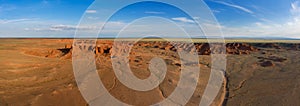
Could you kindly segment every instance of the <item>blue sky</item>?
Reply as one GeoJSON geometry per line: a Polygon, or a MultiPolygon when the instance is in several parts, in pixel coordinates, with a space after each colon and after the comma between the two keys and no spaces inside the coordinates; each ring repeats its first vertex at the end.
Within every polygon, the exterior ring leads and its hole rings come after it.
{"type": "MultiPolygon", "coordinates": [[[[0,37],[73,37],[76,28],[86,30],[87,34],[90,31],[97,31],[96,24],[103,22],[102,15],[112,13],[117,3],[98,7],[94,4],[90,6],[95,0],[0,0],[0,37]],[[85,14],[87,19],[94,20],[89,23],[89,26],[77,26],[84,14],[85,14]]],[[[273,37],[292,38],[300,38],[300,0],[204,0],[204,1],[212,11],[220,24],[225,37],[252,37],[269,38],[273,37]]],[[[153,16],[162,17],[178,23],[180,26],[184,26],[187,28],[194,28],[195,22],[192,20],[201,19],[200,17],[190,17],[183,12],[178,11],[178,8],[167,5],[156,3],[143,3],[145,4],[133,5],[124,8],[117,14],[112,17],[107,26],[103,36],[112,37],[121,29],[132,22],[133,20],[144,17],[153,16]]],[[[151,22],[148,18],[145,22],[141,22],[138,24],[146,24],[153,25],[152,29],[155,30],[163,29],[174,33],[175,34],[169,33],[171,37],[179,37],[178,32],[174,31],[176,29],[168,28],[167,23],[159,27],[158,22],[151,22]]],[[[139,27],[135,27],[132,31],[138,31],[142,32],[149,29],[140,25],[139,27]]],[[[197,37],[201,36],[201,32],[194,30],[192,36],[197,37]]],[[[205,27],[213,29],[217,27],[207,22],[205,27]]],[[[186,3],[192,7],[198,4],[186,3]]],[[[195,13],[202,12],[198,10],[194,10],[195,13]]],[[[105,2],[105,0],[100,0],[97,2],[105,2]]],[[[215,32],[209,32],[213,35],[215,32]]],[[[178,0],[179,3],[183,1],[178,0]]]]}

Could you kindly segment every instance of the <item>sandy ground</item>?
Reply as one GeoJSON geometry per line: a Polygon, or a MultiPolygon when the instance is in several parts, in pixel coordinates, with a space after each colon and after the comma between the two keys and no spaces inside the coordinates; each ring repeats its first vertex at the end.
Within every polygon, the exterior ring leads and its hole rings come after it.
{"type": "Polygon", "coordinates": [[[250,55],[242,56],[228,56],[228,63],[227,67],[229,95],[227,105],[231,106],[242,105],[267,106],[265,105],[280,106],[285,106],[300,105],[299,98],[300,100],[300,90],[299,86],[300,82],[300,63],[299,58],[300,50],[294,50],[276,49],[270,48],[272,49],[264,49],[260,52],[254,53],[250,55]],[[261,67],[258,61],[263,61],[270,60],[273,62],[274,66],[266,67],[261,67]],[[275,58],[282,58],[286,59],[281,62],[276,60],[275,58]]]}
{"type": "MultiPolygon", "coordinates": [[[[63,57],[64,54],[57,51],[57,49],[65,48],[65,45],[72,44],[72,40],[60,39],[0,39],[0,106],[42,106],[46,105],[53,106],[64,106],[68,105],[73,106],[83,106],[88,105],[81,95],[75,81],[72,68],[72,59],[63,57]]],[[[240,55],[232,54],[227,54],[227,63],[226,78],[224,85],[221,89],[212,106],[221,105],[235,106],[240,105],[299,105],[300,94],[299,85],[300,81],[299,70],[300,68],[299,49],[290,49],[270,47],[266,47],[259,45],[254,46],[261,50],[240,55]]],[[[168,51],[163,49],[141,46],[135,46],[133,49],[134,54],[130,56],[130,66],[134,75],[141,79],[145,79],[150,75],[150,71],[147,69],[149,61],[154,57],[160,57],[164,59],[168,67],[166,76],[163,82],[157,87],[152,90],[145,92],[140,92],[130,89],[121,83],[116,77],[112,70],[111,62],[109,54],[100,54],[96,56],[97,64],[97,68],[99,76],[107,89],[114,97],[123,102],[133,105],[150,105],[161,101],[168,97],[173,92],[177,85],[180,73],[180,61],[177,53],[173,51],[168,51]]],[[[208,55],[199,55],[199,64],[201,72],[196,90],[187,105],[192,106],[198,105],[203,93],[209,78],[210,70],[210,61],[211,57],[208,55]]]]}
{"type": "Polygon", "coordinates": [[[56,44],[51,41],[47,40],[46,42],[39,40],[31,40],[1,40],[0,59],[0,65],[1,63],[0,72],[0,105],[26,106],[33,105],[37,106],[44,105],[66,105],[64,104],[73,105],[82,105],[86,103],[80,95],[75,83],[72,71],[72,65],[70,60],[63,60],[55,58],[47,58],[25,54],[24,52],[29,49],[48,49],[60,47],[59,44],[56,44]]]}

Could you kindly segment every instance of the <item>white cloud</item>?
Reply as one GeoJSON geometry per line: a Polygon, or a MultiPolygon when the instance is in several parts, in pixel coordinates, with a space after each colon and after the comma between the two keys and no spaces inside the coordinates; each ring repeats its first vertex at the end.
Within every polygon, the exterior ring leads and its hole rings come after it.
{"type": "Polygon", "coordinates": [[[216,10],[212,10],[213,13],[220,13],[222,11],[216,10]]]}
{"type": "Polygon", "coordinates": [[[58,25],[53,25],[48,29],[46,30],[55,31],[69,31],[82,30],[89,31],[93,31],[98,29],[98,26],[94,25],[84,25],[80,26],[72,25],[65,25],[62,24],[58,25]]]}
{"type": "MultiPolygon", "coordinates": [[[[286,22],[282,23],[278,23],[272,22],[272,21],[265,18],[258,18],[263,22],[255,22],[251,24],[238,27],[221,25],[222,30],[225,37],[253,37],[264,38],[273,37],[292,38],[300,38],[300,1],[298,0],[298,1],[291,3],[291,7],[290,12],[292,16],[293,20],[287,20],[286,22]]],[[[208,31],[205,31],[210,35],[217,35],[217,33],[215,33],[213,29],[218,28],[218,26],[214,24],[210,24],[209,22],[204,22],[202,27],[207,27],[208,31]]],[[[253,13],[252,11],[240,6],[230,4],[220,1],[213,1],[215,2],[236,8],[240,8],[239,9],[252,14],[253,13]]]]}
{"type": "Polygon", "coordinates": [[[290,10],[293,15],[300,15],[300,2],[298,1],[291,3],[291,10],[290,10]]]}
{"type": "MultiPolygon", "coordinates": [[[[175,17],[177,18],[172,18],[172,20],[177,21],[183,22],[186,23],[195,23],[193,20],[189,19],[188,19],[185,17],[175,17]]],[[[197,17],[196,16],[196,18],[197,18],[197,17]]]]}
{"type": "MultiPolygon", "coordinates": [[[[62,24],[52,25],[48,27],[40,28],[24,28],[24,30],[29,31],[31,30],[36,31],[73,31],[78,30],[91,31],[95,31],[99,30],[100,26],[98,26],[105,23],[103,22],[99,22],[101,23],[96,23],[88,25],[83,25],[79,26],[73,25],[68,25],[62,24]]],[[[110,30],[121,28],[126,25],[126,23],[115,21],[110,21],[112,22],[107,22],[105,28],[105,29],[110,30]]]]}
{"type": "Polygon", "coordinates": [[[264,22],[273,23],[274,23],[274,22],[268,19],[264,18],[257,18],[260,20],[264,22]]]}
{"type": "Polygon", "coordinates": [[[95,10],[86,10],[86,13],[91,13],[89,14],[97,13],[97,11],[95,10]]]}
{"type": "Polygon", "coordinates": [[[99,17],[95,17],[89,16],[90,17],[86,17],[91,20],[95,20],[99,19],[99,17]]]}
{"type": "Polygon", "coordinates": [[[20,22],[29,21],[33,19],[27,19],[23,18],[25,19],[11,19],[13,20],[0,19],[0,24],[6,24],[11,23],[20,22]]]}
{"type": "Polygon", "coordinates": [[[151,11],[147,11],[144,13],[149,14],[166,14],[163,12],[151,11]]]}
{"type": "Polygon", "coordinates": [[[202,18],[198,17],[193,17],[194,20],[200,20],[202,18]]]}
{"type": "Polygon", "coordinates": [[[257,22],[252,25],[245,26],[241,27],[236,27],[222,26],[222,29],[226,37],[267,37],[277,37],[296,38],[300,38],[300,22],[291,21],[283,24],[269,24],[257,22]]]}
{"type": "Polygon", "coordinates": [[[251,14],[254,14],[254,12],[249,9],[246,8],[238,5],[232,4],[226,2],[220,1],[213,1],[213,2],[225,5],[231,7],[238,9],[251,14]]]}
{"type": "Polygon", "coordinates": [[[38,28],[32,27],[34,28],[24,28],[25,31],[74,31],[78,29],[79,30],[92,30],[96,29],[96,26],[83,26],[79,27],[74,25],[67,25],[60,24],[56,25],[53,25],[49,27],[38,28]]]}

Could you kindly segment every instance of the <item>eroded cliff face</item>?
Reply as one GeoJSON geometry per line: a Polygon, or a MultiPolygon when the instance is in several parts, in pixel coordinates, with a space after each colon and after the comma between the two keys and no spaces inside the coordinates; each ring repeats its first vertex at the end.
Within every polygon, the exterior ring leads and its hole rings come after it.
{"type": "MultiPolygon", "coordinates": [[[[192,51],[196,51],[199,55],[210,55],[211,53],[215,53],[217,52],[219,48],[217,47],[222,47],[222,44],[214,44],[214,46],[211,45],[207,43],[194,43],[194,45],[178,42],[173,43],[153,41],[154,42],[139,42],[131,45],[135,46],[147,48],[153,48],[170,51],[174,51],[174,52],[182,50],[192,51]]],[[[64,46],[66,47],[53,50],[33,51],[26,51],[25,53],[38,56],[50,58],[57,58],[70,59],[72,55],[72,44],[68,44],[64,46]]],[[[245,54],[249,54],[252,52],[260,51],[256,47],[249,45],[251,44],[241,43],[229,43],[223,46],[226,46],[226,54],[241,55],[245,54]]],[[[118,45],[112,46],[115,44],[111,41],[103,41],[101,42],[97,42],[96,46],[92,49],[95,53],[97,55],[105,55],[109,56],[112,52],[113,51],[113,47],[116,47],[117,50],[126,46],[118,45]]],[[[120,52],[122,51],[117,51],[120,52]]]]}

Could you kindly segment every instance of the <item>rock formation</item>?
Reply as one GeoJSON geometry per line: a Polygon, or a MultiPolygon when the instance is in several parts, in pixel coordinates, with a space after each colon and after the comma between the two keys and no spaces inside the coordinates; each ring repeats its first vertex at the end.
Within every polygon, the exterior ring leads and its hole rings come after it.
{"type": "MultiPolygon", "coordinates": [[[[171,43],[155,42],[140,42],[136,44],[133,45],[136,46],[137,46],[149,48],[156,48],[164,50],[174,51],[175,52],[178,50],[185,50],[192,51],[194,47],[195,48],[198,55],[209,55],[212,53],[211,50],[210,45],[207,43],[195,43],[194,45],[190,44],[182,43],[175,43],[172,45],[171,43]]],[[[226,44],[226,48],[227,54],[232,54],[236,55],[249,54],[254,51],[259,51],[256,48],[247,44],[239,43],[228,43],[230,44],[226,44]]],[[[95,48],[95,54],[98,55],[107,55],[112,53],[112,50],[113,44],[109,42],[104,42],[106,43],[97,44],[95,48]]],[[[69,49],[70,52],[72,48],[72,46],[71,45],[66,45],[64,49],[69,49]]],[[[117,48],[123,45],[118,45],[117,48]]],[[[219,48],[217,47],[214,49],[216,50],[219,48]]],[[[67,54],[69,53],[64,53],[67,54]]]]}
{"type": "Polygon", "coordinates": [[[275,66],[275,64],[271,61],[264,61],[259,64],[263,67],[268,67],[275,66]]]}
{"type": "MultiPolygon", "coordinates": [[[[105,55],[107,56],[111,54],[113,50],[113,45],[116,44],[115,49],[118,53],[121,52],[126,52],[123,50],[125,50],[129,49],[124,49],[125,46],[128,47],[128,45],[136,46],[141,47],[148,48],[152,48],[170,51],[174,51],[175,52],[184,50],[187,51],[195,51],[200,55],[208,55],[218,53],[225,52],[225,50],[220,50],[220,47],[222,47],[222,45],[226,46],[226,53],[229,54],[238,55],[249,54],[253,52],[260,50],[248,44],[242,43],[229,43],[225,45],[223,44],[212,44],[215,45],[211,48],[212,45],[208,44],[210,43],[193,43],[195,44],[180,42],[171,42],[173,43],[157,41],[147,42],[140,42],[133,44],[135,43],[129,42],[121,42],[113,43],[113,41],[98,41],[96,45],[93,50],[94,51],[96,55],[105,55]]],[[[72,44],[66,44],[64,48],[52,50],[49,50],[45,52],[37,52],[31,53],[33,52],[27,53],[29,54],[50,58],[57,58],[70,59],[72,56],[72,48],[73,50],[72,44]]]]}

